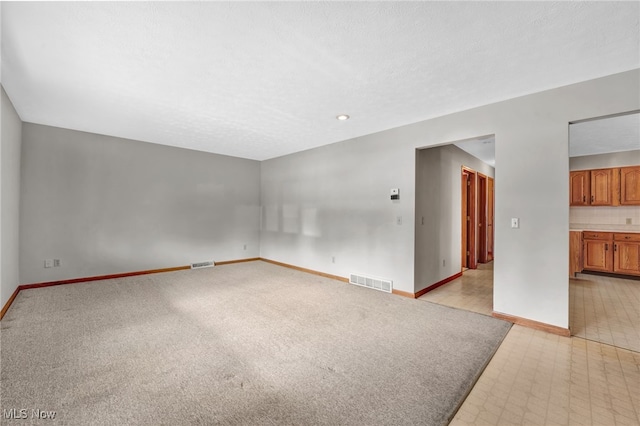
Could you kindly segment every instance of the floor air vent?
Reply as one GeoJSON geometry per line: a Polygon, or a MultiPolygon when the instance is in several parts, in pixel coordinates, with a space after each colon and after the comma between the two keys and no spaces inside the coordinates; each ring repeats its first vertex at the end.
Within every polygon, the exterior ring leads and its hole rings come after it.
{"type": "Polygon", "coordinates": [[[392,281],[359,275],[354,274],[350,274],[350,278],[349,283],[353,284],[382,291],[390,293],[392,292],[392,281]]]}
{"type": "Polygon", "coordinates": [[[215,266],[215,263],[212,261],[205,261],[207,262],[192,263],[191,265],[191,269],[195,269],[206,268],[215,266]]]}

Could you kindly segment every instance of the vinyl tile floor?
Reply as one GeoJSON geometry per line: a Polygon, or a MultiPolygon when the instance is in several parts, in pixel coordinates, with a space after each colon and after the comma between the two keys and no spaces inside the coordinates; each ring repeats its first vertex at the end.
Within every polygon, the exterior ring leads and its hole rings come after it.
{"type": "Polygon", "coordinates": [[[581,273],[577,274],[577,278],[570,280],[570,320],[572,335],[603,343],[640,352],[640,280],[607,277],[581,273]]]}
{"type": "MultiPolygon", "coordinates": [[[[514,325],[453,419],[452,425],[640,425],[640,351],[617,346],[638,343],[637,334],[639,328],[638,313],[640,290],[640,282],[579,274],[578,280],[570,280],[570,305],[571,327],[577,335],[568,338],[514,325]]],[[[425,295],[419,299],[490,315],[492,311],[492,264],[483,264],[476,270],[466,271],[462,277],[425,295]]]]}
{"type": "Polygon", "coordinates": [[[463,276],[454,280],[423,295],[419,300],[423,300],[487,315],[491,315],[493,310],[493,262],[484,264],[478,264],[478,268],[474,270],[470,269],[464,271],[463,276]]]}

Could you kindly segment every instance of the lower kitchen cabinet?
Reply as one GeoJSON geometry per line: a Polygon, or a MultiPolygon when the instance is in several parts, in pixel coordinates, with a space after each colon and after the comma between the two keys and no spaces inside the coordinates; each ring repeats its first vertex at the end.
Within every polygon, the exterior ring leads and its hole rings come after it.
{"type": "Polygon", "coordinates": [[[587,270],[607,272],[613,272],[613,240],[591,240],[585,238],[583,244],[583,256],[584,262],[583,269],[587,270]]]}
{"type": "Polygon", "coordinates": [[[640,275],[640,234],[614,234],[614,272],[622,274],[640,275]]]}
{"type": "Polygon", "coordinates": [[[575,277],[575,274],[580,272],[583,270],[582,251],[583,240],[582,239],[582,231],[570,231],[570,268],[569,273],[570,277],[575,277]]]}
{"type": "MultiPolygon", "coordinates": [[[[575,258],[582,262],[581,269],[587,271],[592,271],[609,272],[618,274],[633,275],[640,275],[640,233],[620,233],[589,231],[582,232],[582,251],[581,256],[577,257],[575,253],[570,249],[570,273],[579,272],[580,264],[574,268],[575,258]]],[[[570,245],[574,246],[576,237],[570,234],[570,245]]]]}
{"type": "Polygon", "coordinates": [[[613,272],[613,233],[608,232],[588,231],[583,231],[583,269],[586,270],[606,272],[613,272]]]}

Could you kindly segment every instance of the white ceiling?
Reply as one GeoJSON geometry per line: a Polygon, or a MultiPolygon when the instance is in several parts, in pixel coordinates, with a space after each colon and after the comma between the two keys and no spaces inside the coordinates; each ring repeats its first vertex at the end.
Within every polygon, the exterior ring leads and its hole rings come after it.
{"type": "Polygon", "coordinates": [[[635,150],[640,150],[640,113],[626,115],[578,123],[569,126],[569,143],[570,157],[635,150]]]}
{"type": "Polygon", "coordinates": [[[490,136],[481,137],[463,141],[454,143],[454,145],[465,151],[475,157],[479,159],[490,166],[495,167],[495,135],[488,135],[490,136]]]}
{"type": "Polygon", "coordinates": [[[640,67],[639,2],[234,2],[2,2],[2,82],[22,119],[26,121],[260,160],[343,140],[514,97],[640,67]],[[351,114],[349,121],[336,121],[336,114],[351,114]]]}
{"type": "MultiPolygon", "coordinates": [[[[569,125],[569,157],[574,157],[635,150],[640,150],[640,113],[633,113],[619,116],[597,119],[569,125]]],[[[489,165],[495,168],[495,135],[489,135],[453,143],[458,147],[489,165]]]]}

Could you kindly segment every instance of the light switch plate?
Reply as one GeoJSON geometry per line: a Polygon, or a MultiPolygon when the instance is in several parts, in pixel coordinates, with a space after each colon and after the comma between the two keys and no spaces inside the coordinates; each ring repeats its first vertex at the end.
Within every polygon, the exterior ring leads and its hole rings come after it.
{"type": "Polygon", "coordinates": [[[519,228],[519,218],[512,218],[511,221],[511,227],[514,228],[519,228]]]}

